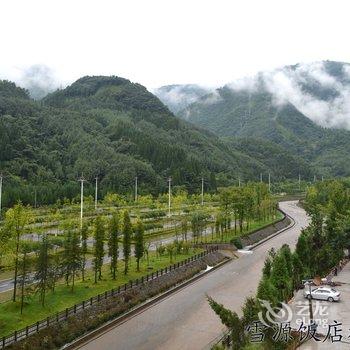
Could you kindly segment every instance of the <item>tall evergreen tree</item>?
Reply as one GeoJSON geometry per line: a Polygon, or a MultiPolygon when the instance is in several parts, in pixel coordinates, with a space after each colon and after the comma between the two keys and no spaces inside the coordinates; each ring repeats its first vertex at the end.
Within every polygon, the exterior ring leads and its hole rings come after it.
{"type": "Polygon", "coordinates": [[[49,243],[46,234],[42,236],[42,240],[40,244],[36,267],[35,280],[37,282],[36,286],[36,290],[39,294],[39,299],[43,307],[45,304],[45,297],[47,292],[51,286],[51,281],[49,277],[49,270],[50,266],[49,255],[49,243]]]}
{"type": "Polygon", "coordinates": [[[21,248],[22,255],[21,270],[21,310],[21,314],[23,314],[24,303],[24,299],[26,294],[26,287],[29,282],[30,282],[30,278],[28,273],[30,268],[30,264],[29,262],[28,255],[31,251],[30,247],[28,245],[24,244],[23,244],[21,248]]]}
{"type": "Polygon", "coordinates": [[[82,279],[84,282],[85,278],[86,258],[87,250],[88,229],[88,224],[85,222],[81,230],[81,265],[82,279]]]}
{"type": "Polygon", "coordinates": [[[237,313],[227,309],[221,304],[217,303],[216,301],[209,297],[208,298],[209,304],[213,310],[220,318],[223,324],[228,327],[231,332],[232,345],[232,349],[241,349],[245,346],[244,330],[244,326],[242,321],[237,314],[237,313]]]}
{"type": "Polygon", "coordinates": [[[135,256],[137,263],[137,271],[140,271],[139,265],[140,261],[144,254],[144,228],[143,224],[141,220],[138,220],[135,230],[135,256]]]}
{"type": "Polygon", "coordinates": [[[81,241],[78,233],[76,230],[73,232],[72,241],[72,255],[71,253],[72,259],[72,292],[74,288],[74,286],[75,278],[81,268],[82,264],[81,247],[81,241]]]}
{"type": "Polygon", "coordinates": [[[284,301],[288,299],[289,293],[291,289],[289,278],[288,270],[286,260],[283,253],[279,252],[276,256],[274,260],[273,265],[271,276],[271,282],[276,288],[278,292],[278,301],[284,301]]]}
{"type": "Polygon", "coordinates": [[[119,235],[119,217],[118,213],[114,213],[111,218],[109,224],[108,250],[109,255],[111,258],[111,263],[110,267],[112,276],[115,281],[116,278],[117,266],[119,254],[119,241],[118,243],[119,235]]]}
{"type": "Polygon", "coordinates": [[[131,252],[131,243],[132,231],[132,227],[128,211],[124,211],[123,220],[123,244],[124,264],[124,272],[125,276],[128,272],[128,270],[129,260],[131,252]]]}
{"type": "Polygon", "coordinates": [[[104,224],[101,217],[98,216],[95,220],[95,234],[94,253],[94,257],[93,261],[95,276],[95,282],[96,284],[98,279],[100,280],[102,276],[102,270],[104,254],[104,234],[105,236],[104,228],[104,224]]]}
{"type": "Polygon", "coordinates": [[[307,276],[310,272],[310,267],[311,269],[310,262],[310,251],[308,243],[308,239],[306,231],[303,231],[299,236],[296,246],[295,252],[296,252],[301,262],[302,260],[304,273],[302,274],[307,276]]]}

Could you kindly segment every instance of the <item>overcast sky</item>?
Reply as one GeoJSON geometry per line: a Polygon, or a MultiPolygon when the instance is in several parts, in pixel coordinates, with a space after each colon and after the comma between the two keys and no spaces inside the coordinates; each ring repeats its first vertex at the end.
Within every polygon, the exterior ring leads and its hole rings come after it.
{"type": "Polygon", "coordinates": [[[141,0],[85,1],[75,0],[3,0],[0,4],[0,42],[1,46],[0,67],[0,78],[19,80],[24,71],[33,65],[42,64],[51,68],[57,79],[65,85],[84,75],[118,75],[151,88],[174,83],[196,83],[215,86],[231,81],[235,78],[253,74],[261,70],[268,70],[283,65],[327,59],[350,62],[349,38],[350,28],[350,1],[318,1],[307,0],[299,1],[241,0],[216,1],[194,0],[141,0]]]}

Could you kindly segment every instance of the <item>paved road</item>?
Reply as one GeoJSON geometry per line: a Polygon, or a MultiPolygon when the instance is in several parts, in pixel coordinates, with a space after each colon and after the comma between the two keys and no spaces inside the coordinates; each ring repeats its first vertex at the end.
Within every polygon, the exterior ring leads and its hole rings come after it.
{"type": "Polygon", "coordinates": [[[296,222],[295,226],[257,247],[252,254],[246,254],[188,286],[141,313],[103,334],[89,343],[81,347],[86,350],[109,350],[113,349],[124,350],[136,349],[140,350],[167,349],[186,350],[203,349],[216,337],[222,332],[223,326],[208,305],[205,294],[212,296],[215,300],[236,311],[241,313],[241,307],[246,297],[254,294],[261,276],[261,272],[266,255],[269,249],[273,247],[277,249],[285,243],[293,247],[302,228],[306,227],[308,223],[308,218],[304,210],[298,207],[296,201],[282,202],[279,206],[290,215],[296,222]]]}

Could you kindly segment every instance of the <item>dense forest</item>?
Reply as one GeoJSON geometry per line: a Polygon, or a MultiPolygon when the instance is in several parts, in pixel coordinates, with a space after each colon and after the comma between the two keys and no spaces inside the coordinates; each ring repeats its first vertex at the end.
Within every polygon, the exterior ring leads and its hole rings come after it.
{"type": "Polygon", "coordinates": [[[246,153],[244,147],[224,142],[216,136],[174,116],[162,102],[144,87],[119,77],[89,76],[80,79],[66,88],[50,94],[40,101],[35,101],[30,98],[28,92],[7,81],[0,81],[0,168],[4,175],[4,206],[12,204],[19,200],[32,204],[43,204],[55,202],[59,198],[73,198],[79,194],[80,189],[77,180],[82,174],[86,180],[86,194],[93,194],[94,178],[98,176],[102,195],[110,191],[132,195],[134,178],[138,177],[140,192],[157,194],[167,189],[167,178],[171,175],[174,186],[183,186],[191,193],[200,190],[201,178],[205,177],[205,191],[215,191],[217,186],[237,183],[238,177],[242,180],[258,179],[260,173],[271,171],[275,178],[296,177],[298,171],[302,171],[305,176],[310,174],[309,168],[289,170],[291,162],[280,162],[279,168],[273,169],[273,163],[264,161],[264,157],[256,157],[255,152],[246,153]]]}
{"type": "MultiPolygon", "coordinates": [[[[286,157],[298,163],[301,168],[307,163],[321,176],[327,177],[338,176],[348,176],[350,172],[350,132],[346,130],[348,117],[348,93],[350,85],[349,64],[330,61],[324,61],[306,66],[299,65],[283,67],[278,71],[270,73],[262,72],[248,82],[233,82],[215,90],[204,96],[198,96],[196,101],[177,113],[181,117],[200,127],[207,129],[219,136],[231,140],[230,145],[238,145],[239,150],[248,148],[248,155],[253,156],[258,151],[258,160],[261,154],[269,158],[268,164],[276,163],[275,152],[280,153],[281,148],[286,157]],[[304,113],[304,109],[308,112],[308,116],[304,113]],[[268,148],[272,152],[265,152],[268,148]]],[[[171,91],[164,97],[163,90],[159,89],[155,92],[167,104],[166,96],[171,95],[171,91]]],[[[183,95],[187,90],[183,88],[180,102],[184,99],[183,95]]],[[[171,107],[176,110],[172,102],[171,107]]]]}

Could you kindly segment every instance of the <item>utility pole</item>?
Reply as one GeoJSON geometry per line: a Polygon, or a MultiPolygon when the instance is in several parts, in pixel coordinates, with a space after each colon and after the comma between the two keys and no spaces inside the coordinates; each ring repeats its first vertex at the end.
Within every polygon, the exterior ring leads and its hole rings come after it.
{"type": "Polygon", "coordinates": [[[241,186],[240,176],[238,179],[238,187],[242,187],[241,186]]]}
{"type": "Polygon", "coordinates": [[[171,214],[171,182],[172,180],[170,176],[168,179],[168,184],[169,182],[168,187],[168,215],[170,218],[171,214]]]}
{"type": "Polygon", "coordinates": [[[135,202],[139,201],[138,200],[138,178],[136,175],[135,180],[135,202]]]}
{"type": "Polygon", "coordinates": [[[83,195],[84,191],[84,182],[86,181],[83,177],[83,173],[81,177],[78,181],[81,183],[81,203],[80,220],[80,227],[82,230],[83,224],[83,204],[84,196],[83,198],[84,194],[83,195]]]}
{"type": "Polygon", "coordinates": [[[322,176],[322,183],[324,180],[324,176],[322,176]]]}
{"type": "Polygon", "coordinates": [[[98,198],[98,176],[96,176],[95,179],[95,210],[97,210],[98,198]]]}
{"type": "Polygon", "coordinates": [[[0,173],[0,218],[1,218],[2,202],[2,191],[3,179],[3,175],[4,174],[0,173]]]}
{"type": "Polygon", "coordinates": [[[260,181],[262,184],[263,180],[263,175],[264,174],[260,173],[260,181]]]}
{"type": "Polygon", "coordinates": [[[269,172],[268,177],[268,182],[269,192],[271,192],[271,176],[269,172]]]}
{"type": "Polygon", "coordinates": [[[299,191],[301,190],[301,176],[299,173],[298,179],[299,191]]]}
{"type": "Polygon", "coordinates": [[[202,176],[201,183],[201,204],[203,207],[204,203],[204,179],[202,176]]]}
{"type": "Polygon", "coordinates": [[[316,175],[314,175],[314,182],[316,182],[316,175]]]}

